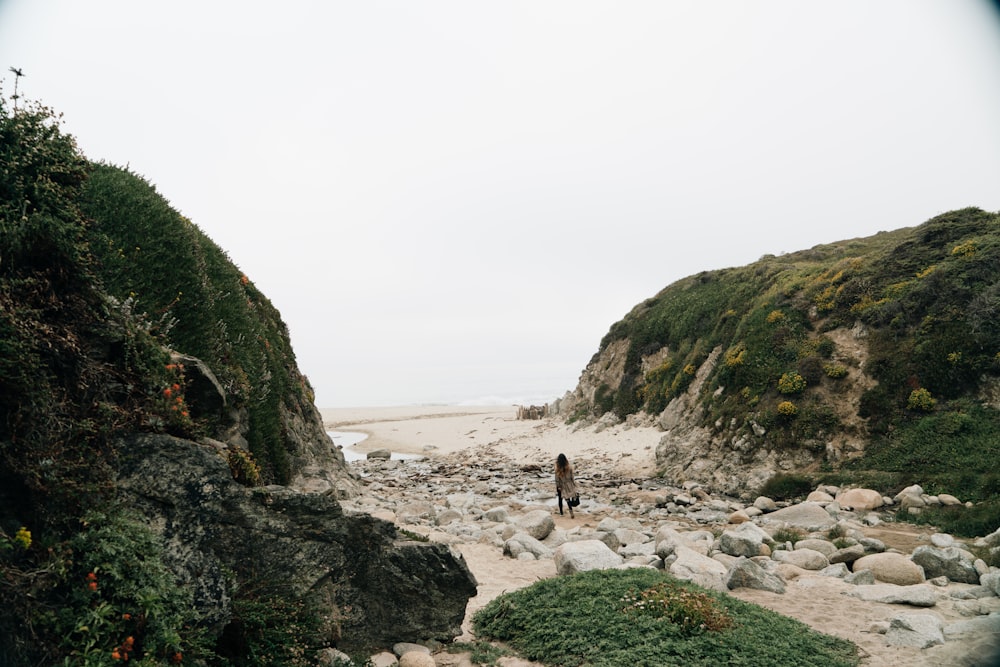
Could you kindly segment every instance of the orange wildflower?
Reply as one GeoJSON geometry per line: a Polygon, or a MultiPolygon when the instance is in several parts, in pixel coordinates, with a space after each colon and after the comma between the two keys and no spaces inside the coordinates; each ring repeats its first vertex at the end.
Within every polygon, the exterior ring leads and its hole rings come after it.
{"type": "Polygon", "coordinates": [[[172,390],[169,388],[167,388],[163,390],[163,392],[164,396],[169,398],[172,394],[172,390]]]}
{"type": "Polygon", "coordinates": [[[92,581],[88,583],[88,587],[90,591],[97,591],[98,587],[98,585],[96,581],[92,581]]]}

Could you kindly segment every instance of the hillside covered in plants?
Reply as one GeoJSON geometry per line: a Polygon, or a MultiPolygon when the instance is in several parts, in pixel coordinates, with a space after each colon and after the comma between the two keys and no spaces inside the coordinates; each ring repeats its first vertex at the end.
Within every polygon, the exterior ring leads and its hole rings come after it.
{"type": "Polygon", "coordinates": [[[286,328],[274,306],[207,236],[173,209],[151,184],[127,170],[86,160],[52,111],[36,103],[13,109],[0,96],[0,638],[0,665],[215,665],[310,665],[323,647],[364,648],[400,638],[455,637],[475,582],[467,567],[444,546],[400,539],[392,524],[365,516],[346,516],[336,499],[357,494],[357,481],[324,430],[309,384],[297,367],[286,328]]]}
{"type": "Polygon", "coordinates": [[[676,282],[639,305],[611,327],[575,389],[561,401],[560,410],[572,420],[593,420],[612,412],[619,420],[642,414],[655,416],[666,433],[656,455],[665,473],[722,485],[729,475],[740,479],[730,490],[756,490],[773,475],[801,474],[845,481],[868,481],[890,487],[914,483],[996,505],[1000,478],[993,465],[1000,452],[1000,214],[969,208],[940,215],[915,227],[820,246],[780,256],[769,255],[748,266],[701,273],[676,282]]]}

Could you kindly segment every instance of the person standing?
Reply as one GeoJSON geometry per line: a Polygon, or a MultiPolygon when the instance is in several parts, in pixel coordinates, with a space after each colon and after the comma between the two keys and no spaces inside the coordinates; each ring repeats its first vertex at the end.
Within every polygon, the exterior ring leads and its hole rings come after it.
{"type": "Polygon", "coordinates": [[[557,458],[555,470],[555,477],[559,511],[560,515],[563,515],[563,500],[565,499],[571,518],[575,518],[573,508],[576,504],[579,504],[577,487],[575,481],[573,468],[564,454],[560,453],[557,458]]]}

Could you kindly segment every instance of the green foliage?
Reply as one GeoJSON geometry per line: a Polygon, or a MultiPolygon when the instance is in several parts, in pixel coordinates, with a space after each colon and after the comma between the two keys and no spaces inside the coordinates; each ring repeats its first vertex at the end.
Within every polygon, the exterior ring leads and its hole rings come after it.
{"type": "Polygon", "coordinates": [[[795,372],[785,372],[779,379],[777,384],[778,392],[785,395],[798,394],[805,390],[806,386],[806,381],[802,376],[795,372]]]}
{"type": "Polygon", "coordinates": [[[790,543],[793,545],[797,542],[805,537],[805,533],[800,529],[793,527],[785,527],[777,529],[773,534],[772,538],[775,542],[781,544],[790,543]]]}
{"type": "Polygon", "coordinates": [[[228,451],[227,460],[229,465],[234,479],[245,486],[261,486],[261,478],[260,469],[249,452],[232,446],[228,451]]]}
{"type": "Polygon", "coordinates": [[[826,376],[832,379],[842,379],[848,375],[848,369],[843,365],[831,363],[823,365],[823,370],[826,376]]]}
{"type": "Polygon", "coordinates": [[[233,618],[228,625],[216,647],[217,653],[227,667],[310,667],[319,664],[316,656],[324,629],[324,624],[317,610],[304,602],[279,594],[241,596],[234,600],[233,618]]]}
{"type": "Polygon", "coordinates": [[[788,419],[795,417],[798,413],[798,409],[792,401],[782,401],[776,406],[777,413],[781,416],[788,419]]]}
{"type": "Polygon", "coordinates": [[[682,636],[689,637],[707,632],[718,632],[733,627],[733,619],[720,603],[718,599],[707,594],[681,585],[676,580],[666,580],[644,590],[629,590],[622,600],[624,605],[623,612],[628,615],[643,615],[663,619],[678,628],[682,636]]]}
{"type": "Polygon", "coordinates": [[[911,392],[907,401],[907,409],[915,411],[931,412],[934,408],[937,401],[933,398],[928,390],[924,388],[918,388],[911,392]]]}
{"type": "MultiPolygon", "coordinates": [[[[974,504],[971,508],[963,506],[947,506],[923,508],[919,516],[907,515],[906,520],[916,523],[932,525],[943,531],[962,537],[971,538],[987,535],[995,531],[1000,525],[1000,496],[994,496],[985,501],[974,504]]],[[[988,565],[1000,566],[1000,554],[987,556],[988,565]]]]}
{"type": "Polygon", "coordinates": [[[808,495],[815,487],[815,481],[807,475],[779,473],[772,476],[761,488],[759,494],[777,500],[790,500],[808,495]]]}
{"type": "Polygon", "coordinates": [[[494,666],[500,658],[512,655],[512,651],[485,641],[479,640],[473,642],[455,642],[448,645],[447,650],[450,654],[466,652],[470,654],[469,659],[475,665],[483,665],[494,666]]]}
{"type": "Polygon", "coordinates": [[[8,642],[6,649],[25,662],[87,667],[113,665],[127,654],[130,663],[140,665],[166,665],[178,662],[178,656],[206,656],[204,636],[187,587],[181,586],[164,564],[161,540],[136,518],[118,508],[105,513],[90,513],[84,518],[79,531],[69,540],[50,549],[38,549],[20,558],[2,557],[7,586],[0,588],[0,628],[8,642]]]}
{"type": "MultiPolygon", "coordinates": [[[[158,325],[173,349],[202,359],[219,378],[233,407],[248,409],[251,425],[247,438],[265,482],[287,483],[291,476],[291,454],[282,419],[282,411],[296,412],[302,410],[289,397],[304,398],[307,381],[297,373],[287,330],[273,306],[206,235],[169,205],[147,181],[123,169],[105,165],[95,165],[83,191],[80,205],[94,223],[89,230],[90,246],[98,260],[95,266],[109,292],[120,300],[133,302],[133,308],[158,325]]],[[[189,410],[211,431],[219,427],[223,415],[212,413],[193,402],[189,410]]]]}
{"type": "Polygon", "coordinates": [[[590,665],[594,667],[625,665],[656,667],[667,664],[704,665],[857,665],[857,648],[848,642],[818,633],[798,622],[751,604],[674,579],[654,569],[637,568],[625,570],[597,570],[540,581],[529,587],[499,596],[474,615],[473,627],[477,637],[503,641],[527,659],[554,666],[590,665]],[[706,623],[685,621],[675,613],[681,609],[693,613],[706,623]],[[645,599],[649,605],[636,606],[645,599]]]}
{"type": "MultiPolygon", "coordinates": [[[[751,419],[766,430],[750,440],[763,449],[807,449],[822,458],[826,443],[850,423],[850,437],[870,441],[865,454],[847,466],[848,475],[899,481],[921,471],[923,485],[958,482],[982,500],[989,472],[979,464],[993,441],[969,438],[962,429],[927,440],[923,418],[984,394],[984,383],[997,383],[1000,367],[1000,214],[969,208],[943,214],[915,227],[816,247],[778,257],[767,256],[748,266],[705,272],[676,282],[637,306],[611,327],[600,348],[628,343],[622,384],[603,387],[599,397],[620,414],[640,408],[657,415],[678,393],[689,390],[693,377],[684,368],[698,369],[718,349],[717,364],[706,372],[699,396],[701,425],[719,433],[732,427],[749,435],[751,419]],[[860,375],[847,372],[852,361],[837,353],[834,331],[863,331],[860,375]],[[955,480],[955,471],[936,471],[938,460],[962,461],[968,475],[981,481],[955,480]],[[848,397],[861,393],[856,420],[842,413],[848,397]],[[914,446],[909,456],[885,453],[904,441],[914,446]],[[642,373],[653,354],[663,355],[661,364],[642,373]],[[896,465],[905,458],[910,468],[896,465]]],[[[989,425],[995,420],[995,407],[981,411],[989,425]]],[[[840,467],[841,462],[827,461],[827,468],[840,467]]]]}
{"type": "Polygon", "coordinates": [[[234,461],[236,474],[246,483],[287,482],[292,473],[290,447],[282,415],[300,413],[313,398],[306,379],[298,374],[284,323],[272,305],[208,238],[174,211],[149,183],[122,169],[87,163],[50,109],[31,104],[13,112],[0,98],[0,363],[0,619],[0,664],[108,665],[119,662],[142,665],[209,662],[213,664],[299,664],[308,641],[304,632],[318,615],[281,596],[239,596],[245,650],[218,657],[208,647],[185,587],[165,567],[160,539],[115,504],[116,445],[123,435],[143,431],[166,432],[188,438],[217,433],[227,419],[195,392],[182,365],[172,360],[168,349],[202,358],[225,386],[229,408],[248,411],[251,454],[234,461]]]}

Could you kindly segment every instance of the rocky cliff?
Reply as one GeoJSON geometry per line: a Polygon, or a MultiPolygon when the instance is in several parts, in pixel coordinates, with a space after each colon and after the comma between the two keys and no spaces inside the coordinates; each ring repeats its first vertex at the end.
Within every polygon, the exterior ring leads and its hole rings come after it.
{"type": "Polygon", "coordinates": [[[994,441],[1000,420],[993,394],[1000,372],[1000,216],[976,209],[947,213],[916,227],[825,245],[779,257],[768,256],[746,267],[707,272],[678,281],[637,306],[611,328],[574,389],[556,404],[561,416],[586,424],[600,419],[654,421],[665,431],[656,453],[660,473],[676,481],[694,480],[730,494],[752,492],[776,474],[828,471],[875,470],[892,473],[897,484],[914,468],[951,480],[964,472],[964,485],[981,497],[992,495],[986,478],[973,479],[984,441],[994,441]]]}
{"type": "Polygon", "coordinates": [[[214,448],[165,435],[133,435],[122,441],[118,486],[126,502],[141,513],[163,539],[166,562],[181,584],[195,589],[194,601],[204,620],[232,633],[240,619],[233,614],[233,572],[243,586],[291,597],[319,610],[326,623],[327,641],[346,652],[389,646],[398,641],[451,640],[460,634],[467,601],[476,594],[476,582],[461,557],[442,544],[414,540],[399,534],[394,525],[364,514],[347,515],[330,495],[302,493],[279,485],[249,489],[234,482],[228,466],[214,448]]]}
{"type": "Polygon", "coordinates": [[[151,185],[129,171],[87,162],[50,110],[32,103],[12,111],[0,97],[0,410],[0,637],[0,665],[94,665],[129,659],[148,664],[315,664],[317,648],[362,649],[407,639],[450,639],[457,635],[476,582],[461,558],[444,546],[411,540],[388,523],[363,515],[346,515],[337,500],[357,494],[357,480],[325,432],[306,377],[300,374],[281,315],[215,244],[169,206],[151,185]]]}

